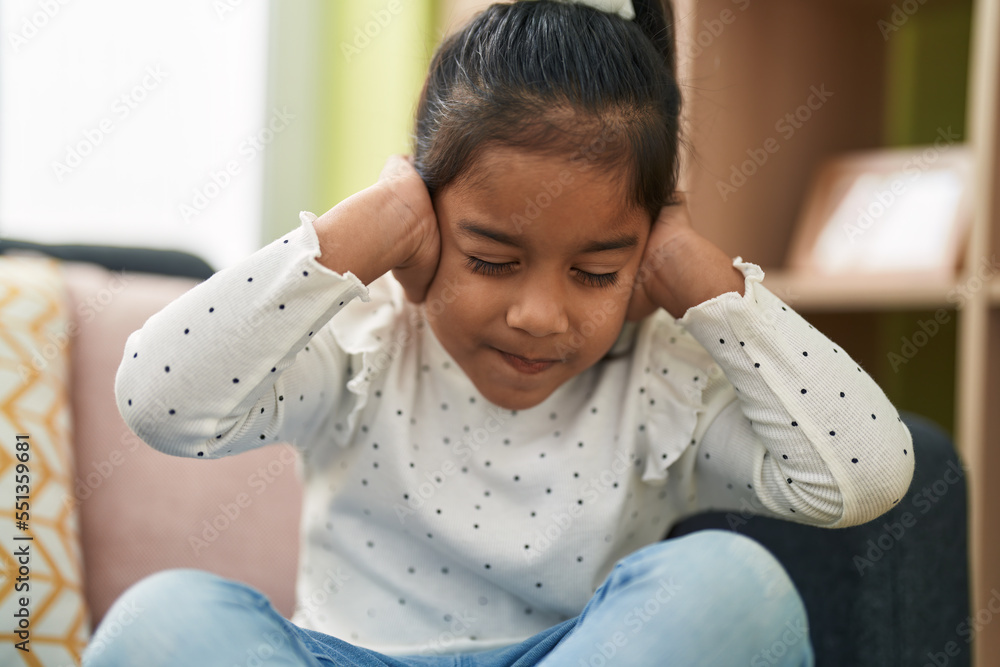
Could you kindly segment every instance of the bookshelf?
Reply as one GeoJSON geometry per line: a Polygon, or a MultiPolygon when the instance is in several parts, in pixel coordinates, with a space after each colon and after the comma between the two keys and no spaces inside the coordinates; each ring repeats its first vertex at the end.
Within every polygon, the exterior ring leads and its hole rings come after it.
{"type": "MultiPolygon", "coordinates": [[[[1000,484],[990,484],[989,473],[1000,473],[1000,410],[990,408],[1000,400],[1000,279],[980,271],[1000,250],[1000,0],[673,0],[677,19],[679,75],[685,96],[687,134],[694,151],[686,153],[682,179],[696,228],[726,252],[759,264],[765,272],[764,284],[853,356],[880,384],[897,407],[927,416],[951,431],[966,467],[969,494],[970,614],[986,608],[993,589],[1000,589],[1000,484]],[[786,269],[786,258],[813,173],[826,159],[849,151],[932,144],[938,130],[950,128],[974,152],[974,217],[960,270],[949,280],[846,279],[838,282],[798,276],[786,269]],[[888,357],[919,329],[919,323],[937,317],[943,321],[937,333],[905,365],[893,364],[888,357]],[[767,160],[741,183],[732,168],[748,159],[747,152],[771,145],[767,160]],[[813,107],[791,122],[786,116],[809,104],[813,107]],[[965,287],[967,297],[956,301],[954,289],[965,287]]],[[[1000,622],[984,624],[973,636],[973,665],[1000,665],[1000,622]]],[[[482,0],[442,0],[438,12],[439,31],[444,34],[490,3],[482,0]]]]}
{"type": "MultiPolygon", "coordinates": [[[[764,284],[845,349],[871,373],[898,407],[924,414],[951,430],[967,469],[969,496],[970,614],[987,607],[993,589],[1000,589],[1000,488],[988,476],[1000,471],[1000,413],[992,407],[1000,397],[1000,282],[995,257],[1000,249],[1000,202],[998,191],[1000,99],[1000,3],[996,0],[931,0],[909,3],[870,0],[799,2],[792,0],[676,0],[681,78],[686,84],[689,131],[694,148],[685,169],[694,223],[726,252],[759,263],[766,273],[764,284]],[[932,144],[937,130],[950,128],[974,151],[974,217],[960,270],[949,280],[854,279],[835,281],[798,276],[784,268],[789,245],[813,173],[825,159],[847,151],[932,144]],[[717,186],[731,177],[731,167],[771,137],[781,146],[735,193],[717,186]],[[824,84],[832,94],[793,132],[777,133],[776,122],[803,104],[812,90],[824,84]],[[904,365],[890,360],[924,323],[938,315],[944,324],[904,365]],[[911,14],[897,12],[904,3],[916,10],[911,14]]],[[[986,623],[973,636],[973,665],[1000,664],[1000,623],[986,623]]]]}

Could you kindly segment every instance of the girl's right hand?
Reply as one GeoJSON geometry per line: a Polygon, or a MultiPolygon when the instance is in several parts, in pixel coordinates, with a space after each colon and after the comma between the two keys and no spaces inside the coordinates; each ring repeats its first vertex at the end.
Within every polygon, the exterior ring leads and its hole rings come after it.
{"type": "Polygon", "coordinates": [[[392,268],[392,273],[403,287],[408,300],[415,303],[423,301],[436,272],[440,254],[440,234],[437,220],[429,193],[421,177],[414,167],[412,157],[395,154],[388,158],[376,183],[388,190],[399,205],[401,223],[406,226],[399,237],[408,241],[409,247],[405,252],[405,259],[392,268]]]}

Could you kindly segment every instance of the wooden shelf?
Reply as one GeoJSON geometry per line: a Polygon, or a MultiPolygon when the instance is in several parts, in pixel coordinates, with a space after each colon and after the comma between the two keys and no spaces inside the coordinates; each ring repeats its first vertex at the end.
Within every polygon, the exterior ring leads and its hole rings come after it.
{"type": "MultiPolygon", "coordinates": [[[[945,308],[954,309],[957,304],[953,290],[957,284],[953,281],[925,280],[892,276],[863,276],[831,277],[799,273],[791,271],[773,269],[765,272],[763,285],[796,310],[821,311],[890,311],[945,308]]],[[[1000,285],[996,291],[1000,298],[1000,285]]]]}
{"type": "MultiPolygon", "coordinates": [[[[877,372],[880,368],[888,391],[916,404],[954,412],[955,442],[968,468],[970,616],[986,608],[1000,583],[1000,486],[990,482],[1000,471],[1000,412],[994,408],[1000,398],[1000,275],[983,287],[977,274],[983,259],[1000,253],[1000,35],[1000,0],[920,0],[913,12],[900,16],[901,3],[890,0],[763,1],[747,4],[721,0],[672,0],[677,11],[679,75],[684,84],[688,138],[695,150],[686,155],[683,183],[698,231],[732,257],[741,256],[765,268],[763,285],[877,372]],[[934,128],[952,128],[973,151],[973,221],[963,257],[966,270],[948,279],[870,277],[853,279],[803,275],[784,268],[813,175],[829,158],[859,150],[924,145],[934,141],[934,128]],[[932,345],[900,373],[886,360],[919,326],[904,311],[943,309],[952,316],[932,345]],[[833,93],[829,101],[803,108],[816,85],[833,93]],[[779,124],[793,111],[802,122],[793,132],[779,124]],[[770,140],[771,153],[748,164],[770,140]],[[967,65],[964,81],[958,70],[967,65]]],[[[972,647],[974,667],[1000,665],[1000,624],[995,621],[975,628],[972,647]]]]}

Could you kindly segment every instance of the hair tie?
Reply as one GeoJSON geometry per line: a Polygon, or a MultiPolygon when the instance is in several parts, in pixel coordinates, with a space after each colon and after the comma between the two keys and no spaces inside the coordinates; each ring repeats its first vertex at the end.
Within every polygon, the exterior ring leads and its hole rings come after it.
{"type": "Polygon", "coordinates": [[[631,0],[557,0],[559,1],[587,5],[602,11],[609,13],[616,14],[627,20],[633,20],[635,17],[635,11],[631,0]]]}

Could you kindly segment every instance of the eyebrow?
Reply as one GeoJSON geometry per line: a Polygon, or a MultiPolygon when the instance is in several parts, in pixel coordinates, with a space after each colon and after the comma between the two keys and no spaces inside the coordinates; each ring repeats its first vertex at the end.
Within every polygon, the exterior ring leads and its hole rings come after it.
{"type": "Polygon", "coordinates": [[[521,245],[511,236],[503,232],[492,229],[467,220],[463,220],[458,223],[458,230],[467,236],[474,237],[486,238],[508,246],[517,247],[521,245]]]}
{"type": "Polygon", "coordinates": [[[634,234],[622,234],[614,238],[604,241],[599,241],[591,242],[582,249],[581,253],[585,254],[598,252],[632,248],[638,244],[638,237],[634,234]]]}
{"type": "MultiPolygon", "coordinates": [[[[521,247],[520,243],[513,237],[501,231],[495,230],[468,220],[458,222],[458,230],[467,236],[485,238],[512,247],[521,247]]],[[[582,254],[586,254],[631,248],[635,247],[638,243],[638,237],[634,234],[625,233],[607,240],[590,242],[579,251],[582,254]]]]}

